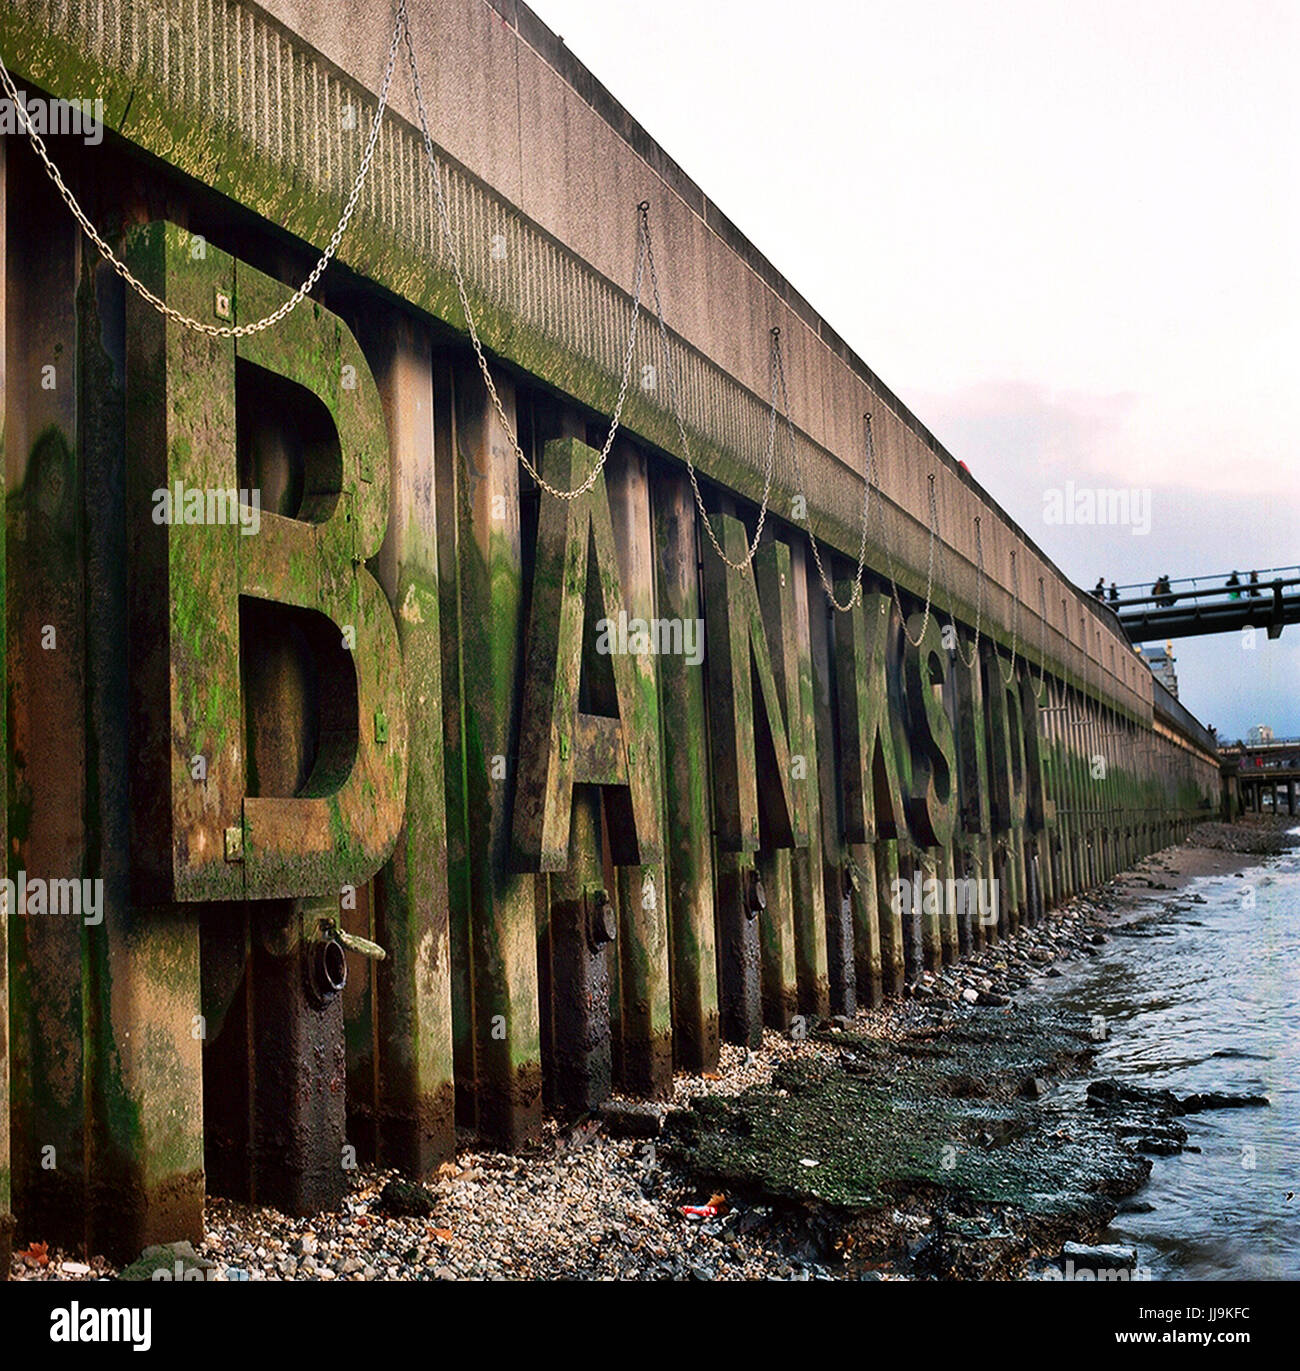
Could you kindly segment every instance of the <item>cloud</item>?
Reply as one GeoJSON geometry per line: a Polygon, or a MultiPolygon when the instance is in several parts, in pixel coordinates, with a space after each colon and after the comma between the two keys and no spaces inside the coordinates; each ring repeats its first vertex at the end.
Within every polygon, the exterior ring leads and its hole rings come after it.
{"type": "Polygon", "coordinates": [[[1046,480],[1083,479],[1115,474],[1116,464],[1112,454],[1121,443],[1125,426],[1140,399],[1133,393],[1099,395],[1056,391],[1026,380],[997,380],[950,392],[924,392],[903,397],[952,453],[966,462],[972,471],[997,496],[992,481],[1019,480],[1029,473],[1046,480]]]}
{"type": "MultiPolygon", "coordinates": [[[[1097,578],[1148,585],[1160,574],[1221,580],[1231,570],[1263,569],[1300,563],[1300,487],[1290,463],[1279,475],[1278,464],[1247,459],[1247,440],[1225,441],[1226,417],[1213,429],[1188,422],[1158,428],[1168,442],[1175,428],[1199,454],[1195,463],[1176,445],[1172,454],[1157,445],[1153,402],[1139,394],[1058,391],[1023,380],[996,380],[952,391],[904,395],[904,399],[1054,562],[1076,583],[1090,588],[1097,578]],[[1045,521],[1045,492],[1062,490],[1068,480],[1077,488],[1119,488],[1149,492],[1150,532],[1136,537],[1129,526],[1045,521]]],[[[1218,725],[1223,736],[1243,736],[1252,723],[1267,721],[1281,734],[1300,735],[1300,700],[1291,685],[1300,670],[1300,628],[1290,627],[1275,641],[1259,640],[1255,650],[1245,652],[1236,634],[1175,642],[1183,700],[1200,719],[1218,725]]],[[[1203,408],[1208,415],[1215,409],[1212,391],[1203,408]]]]}

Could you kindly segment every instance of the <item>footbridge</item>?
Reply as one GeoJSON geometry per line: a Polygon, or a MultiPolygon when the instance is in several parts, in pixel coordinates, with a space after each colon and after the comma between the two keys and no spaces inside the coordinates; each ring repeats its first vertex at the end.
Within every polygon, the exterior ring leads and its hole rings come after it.
{"type": "Polygon", "coordinates": [[[1278,639],[1285,625],[1300,622],[1300,565],[1226,572],[1208,577],[1162,578],[1150,586],[1129,585],[1106,591],[1104,602],[1117,616],[1132,643],[1263,629],[1269,639],[1278,639]]]}

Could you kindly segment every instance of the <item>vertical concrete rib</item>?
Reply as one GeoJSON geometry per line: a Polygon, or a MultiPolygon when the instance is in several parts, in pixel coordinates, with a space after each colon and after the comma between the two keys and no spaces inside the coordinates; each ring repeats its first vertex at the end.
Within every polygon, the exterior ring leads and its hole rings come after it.
{"type": "MultiPolygon", "coordinates": [[[[668,910],[671,921],[673,1033],[674,1059],[681,1070],[713,1070],[718,1061],[719,1019],[715,942],[708,743],[703,663],[690,663],[683,654],[662,658],[658,663],[664,754],[668,910]]],[[[702,625],[699,595],[699,554],[693,496],[685,475],[658,470],[652,489],[660,615],[688,624],[702,625]]]]}
{"type": "MultiPolygon", "coordinates": [[[[9,1279],[14,1226],[12,1207],[10,1113],[8,928],[10,913],[7,898],[0,903],[0,1282],[9,1279]]],[[[8,605],[6,580],[5,511],[4,506],[7,475],[5,460],[7,425],[7,219],[7,140],[0,139],[0,593],[0,639],[0,697],[7,698],[7,631],[8,605]]],[[[0,851],[8,854],[8,743],[6,710],[0,713],[0,758],[4,758],[0,777],[6,798],[0,808],[0,851]]]]}
{"type": "MultiPolygon", "coordinates": [[[[797,697],[788,701],[788,713],[802,717],[798,732],[802,738],[804,787],[808,800],[808,846],[792,851],[794,943],[799,1009],[804,1016],[824,1017],[829,1009],[829,983],[826,910],[823,871],[819,744],[813,677],[810,593],[816,597],[813,602],[819,609],[822,599],[820,584],[811,580],[807,554],[803,540],[795,540],[790,549],[794,607],[793,645],[797,662],[797,697]]],[[[798,757],[791,757],[792,768],[799,765],[798,757]]]]}
{"type": "MultiPolygon", "coordinates": [[[[462,362],[455,372],[456,446],[461,484],[458,513],[459,637],[464,697],[464,756],[470,910],[468,947],[460,950],[472,966],[474,1003],[469,1029],[475,1045],[478,1125],[487,1139],[515,1147],[539,1135],[541,1120],[540,1030],[537,973],[535,881],[510,869],[509,855],[518,725],[518,683],[521,648],[523,578],[518,461],[472,362],[462,362]]],[[[514,419],[514,386],[504,374],[493,377],[508,419],[514,419]]]]}
{"type": "MultiPolygon", "coordinates": [[[[810,564],[805,564],[805,599],[808,606],[812,701],[812,730],[815,735],[817,766],[817,814],[819,825],[830,1012],[849,1016],[855,1012],[860,994],[868,1004],[881,990],[857,985],[854,961],[854,919],[850,897],[848,858],[844,843],[839,780],[840,762],[836,733],[831,612],[810,564]]],[[[878,947],[879,931],[875,918],[875,886],[864,897],[870,901],[870,928],[878,947]]]]}
{"type": "MultiPolygon", "coordinates": [[[[9,319],[5,425],[8,619],[9,876],[82,878],[87,872],[87,821],[84,537],[81,466],[77,451],[76,290],[80,261],[78,234],[37,167],[16,165],[11,157],[7,179],[16,199],[21,171],[24,215],[7,220],[6,291],[9,319]]],[[[11,1159],[14,1206],[30,1229],[74,1249],[84,1242],[86,1205],[83,927],[75,918],[24,918],[16,905],[9,920],[11,1129],[18,1144],[11,1159]]]]}
{"type": "MultiPolygon", "coordinates": [[[[620,927],[618,954],[620,973],[620,1082],[630,1093],[647,1098],[667,1098],[671,1093],[673,1053],[667,891],[663,861],[618,868],[620,927]]],[[[649,622],[657,616],[650,477],[646,455],[629,442],[617,444],[607,471],[606,484],[626,615],[649,622]]],[[[678,653],[657,655],[633,654],[630,663],[645,734],[659,747],[661,699],[658,665],[678,653]]],[[[643,768],[653,765],[656,778],[663,775],[661,751],[652,758],[633,758],[631,764],[643,768]]],[[[655,794],[661,833],[664,821],[662,779],[655,794]]]]}
{"type": "Polygon", "coordinates": [[[442,651],[437,500],[444,497],[435,480],[435,398],[431,354],[426,334],[405,321],[388,319],[372,338],[363,324],[361,333],[384,406],[393,469],[388,530],[378,563],[379,579],[394,610],[403,657],[410,732],[405,816],[394,853],[377,880],[376,938],[389,954],[378,970],[378,1161],[418,1176],[428,1176],[455,1150],[451,1011],[451,975],[443,734],[442,651]]]}

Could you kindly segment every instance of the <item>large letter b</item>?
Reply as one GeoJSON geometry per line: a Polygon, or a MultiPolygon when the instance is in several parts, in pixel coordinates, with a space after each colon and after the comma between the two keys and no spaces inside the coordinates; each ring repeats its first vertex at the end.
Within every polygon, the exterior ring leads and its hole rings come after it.
{"type": "MultiPolygon", "coordinates": [[[[130,292],[127,297],[128,541],[131,632],[133,865],[146,902],[315,895],[369,879],[390,853],[402,820],[406,787],[407,729],[401,658],[392,610],[364,562],[378,552],[388,520],[388,449],[379,395],[357,343],[341,320],[309,300],[273,327],[235,340],[205,337],[165,319],[130,292]]],[[[263,318],[289,297],[287,287],[210,247],[196,258],[183,229],[155,223],[140,231],[130,254],[135,269],[161,298],[196,318],[236,322],[263,318]]]]}

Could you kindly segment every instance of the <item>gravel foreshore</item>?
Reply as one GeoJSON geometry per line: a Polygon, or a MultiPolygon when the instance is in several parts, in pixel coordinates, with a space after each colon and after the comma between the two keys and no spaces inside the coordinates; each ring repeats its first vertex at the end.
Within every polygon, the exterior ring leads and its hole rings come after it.
{"type": "Polygon", "coordinates": [[[1276,815],[1250,815],[1235,823],[1207,822],[1198,826],[1185,845],[1205,849],[1253,855],[1275,855],[1299,844],[1292,831],[1300,827],[1300,816],[1276,815]]]}
{"type": "MultiPolygon", "coordinates": [[[[484,1150],[470,1143],[425,1186],[402,1186],[395,1175],[373,1168],[358,1169],[341,1212],[300,1219],[215,1198],[208,1203],[206,1235],[195,1251],[180,1243],[175,1260],[209,1279],[227,1280],[834,1279],[842,1273],[843,1258],[807,1243],[767,1210],[714,1195],[683,1171],[659,1140],[611,1136],[611,1120],[595,1116],[564,1125],[548,1120],[540,1144],[518,1155],[484,1150]],[[713,1203],[718,1214],[697,1218],[682,1208],[713,1203]]],[[[835,1056],[836,1031],[897,1041],[917,1013],[938,1003],[1005,1005],[1038,978],[1057,974],[1054,962],[1094,954],[1118,915],[1155,889],[1172,889],[1183,876],[1197,873],[1196,852],[1228,843],[1212,824],[1182,847],[1155,854],[1116,880],[1056,911],[1039,924],[920,981],[906,998],[831,1025],[818,1039],[767,1032],[758,1052],[724,1044],[717,1073],[676,1077],[670,1109],[685,1107],[694,1097],[735,1094],[768,1082],[782,1061],[835,1056]]],[[[102,1259],[46,1250],[22,1233],[13,1278],[85,1280],[121,1274],[102,1259]]],[[[923,1217],[896,1214],[900,1227],[923,1225],[923,1217]]]]}

